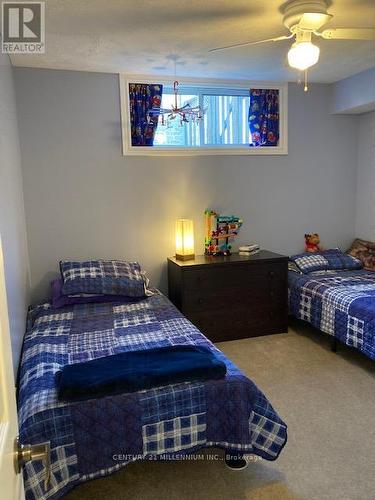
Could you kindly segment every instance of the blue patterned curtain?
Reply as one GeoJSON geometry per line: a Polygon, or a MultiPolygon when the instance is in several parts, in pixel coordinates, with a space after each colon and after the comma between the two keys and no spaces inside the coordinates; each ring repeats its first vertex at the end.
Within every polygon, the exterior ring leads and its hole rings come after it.
{"type": "Polygon", "coordinates": [[[279,138],[279,90],[273,89],[250,89],[249,125],[252,141],[252,146],[277,146],[279,138]]]}
{"type": "Polygon", "coordinates": [[[163,86],[159,84],[144,84],[130,83],[129,88],[130,118],[131,124],[131,138],[132,146],[153,146],[154,137],[157,127],[160,110],[163,86]]]}

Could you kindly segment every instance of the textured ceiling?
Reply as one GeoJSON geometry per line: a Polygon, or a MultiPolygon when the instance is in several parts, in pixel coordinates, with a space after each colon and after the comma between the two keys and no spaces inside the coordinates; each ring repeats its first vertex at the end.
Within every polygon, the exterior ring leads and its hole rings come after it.
{"type": "MultiPolygon", "coordinates": [[[[174,75],[174,60],[177,60],[177,75],[218,78],[277,80],[296,80],[296,73],[286,66],[286,55],[291,42],[287,41],[240,48],[216,53],[208,53],[209,48],[243,41],[267,38],[288,33],[282,23],[282,14],[279,8],[286,2],[277,0],[53,0],[46,0],[46,53],[42,55],[12,55],[12,63],[17,66],[109,72],[125,72],[161,75],[174,75]]],[[[375,41],[330,41],[315,39],[321,50],[320,62],[310,70],[310,80],[318,82],[332,82],[375,66],[375,41]]],[[[328,11],[335,16],[327,27],[375,27],[375,0],[332,0],[328,11]]]]}

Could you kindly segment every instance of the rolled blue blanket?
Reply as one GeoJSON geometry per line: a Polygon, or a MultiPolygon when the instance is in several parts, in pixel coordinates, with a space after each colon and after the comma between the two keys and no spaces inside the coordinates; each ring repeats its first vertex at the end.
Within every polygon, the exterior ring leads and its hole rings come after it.
{"type": "Polygon", "coordinates": [[[56,373],[56,381],[59,400],[75,401],[88,399],[126,392],[132,392],[180,382],[223,378],[226,373],[226,364],[216,357],[214,352],[204,346],[171,346],[141,351],[125,352],[80,363],[64,366],[62,370],[56,373]]]}

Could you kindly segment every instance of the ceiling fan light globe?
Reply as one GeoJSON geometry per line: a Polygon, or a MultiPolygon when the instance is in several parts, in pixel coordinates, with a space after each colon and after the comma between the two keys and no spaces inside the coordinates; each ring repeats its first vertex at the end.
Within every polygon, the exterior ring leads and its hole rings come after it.
{"type": "Polygon", "coordinates": [[[291,67],[298,69],[302,71],[314,65],[318,62],[319,58],[320,51],[319,47],[310,42],[301,42],[299,43],[293,44],[288,53],[288,62],[291,67]]]}

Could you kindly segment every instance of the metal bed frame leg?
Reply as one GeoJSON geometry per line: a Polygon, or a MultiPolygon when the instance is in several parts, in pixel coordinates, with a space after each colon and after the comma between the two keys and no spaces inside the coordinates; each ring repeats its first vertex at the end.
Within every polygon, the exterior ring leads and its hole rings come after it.
{"type": "Polygon", "coordinates": [[[338,345],[336,337],[335,339],[334,337],[331,341],[331,351],[335,353],[337,353],[337,349],[338,345]]]}

